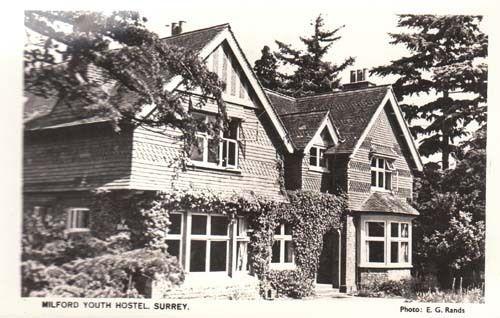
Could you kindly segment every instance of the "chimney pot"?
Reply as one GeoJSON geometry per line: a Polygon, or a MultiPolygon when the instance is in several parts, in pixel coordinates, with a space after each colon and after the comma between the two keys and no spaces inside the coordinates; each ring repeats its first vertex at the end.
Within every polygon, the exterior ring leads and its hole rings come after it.
{"type": "Polygon", "coordinates": [[[171,25],[171,35],[173,36],[178,34],[176,34],[177,30],[177,23],[173,22],[171,25]]]}

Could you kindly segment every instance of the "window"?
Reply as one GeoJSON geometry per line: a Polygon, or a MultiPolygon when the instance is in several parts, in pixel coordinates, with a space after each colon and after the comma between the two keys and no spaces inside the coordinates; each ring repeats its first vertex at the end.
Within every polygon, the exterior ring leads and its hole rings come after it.
{"type": "Polygon", "coordinates": [[[376,157],[371,158],[371,187],[375,189],[392,190],[392,173],[395,169],[393,163],[387,159],[376,157]]]}
{"type": "Polygon", "coordinates": [[[191,214],[190,237],[189,268],[189,272],[213,272],[226,271],[227,267],[229,239],[228,232],[228,217],[220,215],[191,214]]]}
{"type": "MultiPolygon", "coordinates": [[[[232,168],[237,168],[238,164],[238,132],[239,122],[235,120],[231,120],[226,131],[223,132],[221,140],[218,142],[206,132],[201,132],[197,133],[197,139],[191,149],[190,159],[195,162],[203,163],[208,165],[232,168]]],[[[208,126],[215,124],[215,116],[197,113],[193,113],[193,117],[208,126]]]]}
{"type": "Polygon", "coordinates": [[[293,247],[292,238],[291,226],[288,224],[280,224],[275,230],[273,239],[271,263],[284,265],[289,264],[293,264],[294,260],[294,251],[293,247]]]}
{"type": "Polygon", "coordinates": [[[85,231],[89,230],[90,224],[90,214],[89,209],[85,208],[69,208],[67,211],[67,229],[71,231],[77,231],[81,230],[85,231]]]}
{"type": "Polygon", "coordinates": [[[179,213],[172,212],[169,216],[170,222],[171,223],[168,230],[166,242],[167,244],[167,251],[170,255],[178,257],[180,262],[181,249],[182,243],[182,234],[183,214],[179,213]]]}
{"type": "Polygon", "coordinates": [[[328,168],[328,164],[325,155],[326,148],[314,146],[310,148],[309,155],[310,155],[309,162],[310,166],[313,167],[328,168]]]}
{"type": "Polygon", "coordinates": [[[242,217],[237,217],[236,230],[236,271],[249,271],[248,258],[248,246],[249,238],[247,234],[248,228],[248,223],[246,219],[242,217]]]}
{"type": "Polygon", "coordinates": [[[404,221],[394,220],[394,217],[375,217],[362,217],[362,223],[363,227],[361,235],[361,250],[360,260],[362,266],[374,267],[397,266],[401,266],[408,267],[411,263],[411,222],[406,218],[399,218],[404,221]]]}
{"type": "Polygon", "coordinates": [[[391,226],[390,245],[391,243],[390,252],[390,263],[409,263],[409,223],[395,222],[390,222],[391,226]]]}

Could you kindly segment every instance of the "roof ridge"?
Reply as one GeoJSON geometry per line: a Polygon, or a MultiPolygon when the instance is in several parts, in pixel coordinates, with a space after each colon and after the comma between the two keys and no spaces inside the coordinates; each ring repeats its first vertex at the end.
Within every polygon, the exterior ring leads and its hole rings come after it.
{"type": "Polygon", "coordinates": [[[382,85],[378,85],[370,87],[352,90],[332,92],[314,95],[301,97],[296,98],[297,102],[298,101],[309,99],[312,99],[320,97],[324,97],[328,96],[346,94],[350,94],[358,92],[363,91],[378,89],[385,87],[389,87],[392,85],[390,84],[386,84],[382,85]]]}
{"type": "Polygon", "coordinates": [[[322,109],[318,110],[314,110],[302,111],[290,113],[285,113],[278,116],[284,117],[283,116],[293,115],[304,114],[309,114],[325,112],[329,112],[331,110],[327,109],[322,109]]]}
{"type": "Polygon", "coordinates": [[[181,33],[176,35],[173,35],[161,38],[159,39],[162,40],[171,39],[181,37],[186,35],[190,35],[197,32],[205,31],[211,29],[215,29],[223,27],[228,27],[230,26],[229,23],[224,23],[218,25],[207,27],[190,31],[181,33]]]}
{"type": "Polygon", "coordinates": [[[292,96],[287,95],[273,90],[266,88],[264,88],[264,90],[276,95],[281,96],[288,99],[295,101],[297,100],[297,98],[292,96]]]}

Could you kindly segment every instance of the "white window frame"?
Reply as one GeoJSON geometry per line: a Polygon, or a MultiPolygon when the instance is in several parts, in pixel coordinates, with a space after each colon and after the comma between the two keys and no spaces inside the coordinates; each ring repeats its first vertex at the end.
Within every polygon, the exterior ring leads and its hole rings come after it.
{"type": "MultiPolygon", "coordinates": [[[[179,255],[177,256],[180,263],[182,264],[182,259],[183,239],[184,231],[185,213],[175,211],[168,213],[171,215],[180,215],[181,217],[180,232],[179,234],[171,234],[167,232],[166,240],[169,241],[172,240],[179,241],[179,255]]],[[[168,241],[167,243],[168,246],[168,241]]]]}
{"type": "Polygon", "coordinates": [[[237,246],[234,251],[236,255],[235,260],[235,272],[241,273],[248,272],[247,266],[248,264],[248,247],[250,240],[247,232],[249,228],[248,225],[248,219],[242,216],[238,216],[234,225],[234,230],[236,234],[236,244],[237,246]],[[243,245],[244,247],[243,255],[241,255],[241,265],[240,267],[238,263],[240,259],[240,255],[237,254],[239,250],[241,254],[241,252],[243,245]],[[240,224],[242,228],[240,231],[240,224]]]}
{"type": "Polygon", "coordinates": [[[212,222],[211,220],[213,216],[219,217],[223,217],[228,218],[228,216],[223,214],[218,214],[210,213],[212,214],[193,212],[187,212],[187,220],[186,251],[185,267],[186,271],[191,274],[222,273],[227,274],[229,266],[230,245],[229,228],[231,224],[228,221],[228,231],[227,235],[212,235],[210,234],[212,222]],[[210,250],[211,242],[216,241],[226,241],[226,262],[224,271],[210,271],[210,250]],[[190,264],[191,248],[191,241],[206,241],[205,262],[205,270],[203,271],[191,272],[190,264]],[[199,215],[207,217],[206,234],[191,234],[192,230],[192,216],[199,215]]]}
{"type": "MultiPolygon", "coordinates": [[[[358,257],[358,264],[360,267],[381,268],[412,268],[412,216],[379,215],[362,215],[360,218],[360,241],[358,247],[359,252],[358,257]],[[384,262],[369,262],[368,241],[384,241],[384,262]],[[391,223],[406,224],[408,225],[408,238],[391,238],[391,223]],[[379,222],[384,223],[384,237],[372,237],[368,236],[368,222],[379,222]],[[391,262],[391,242],[398,242],[398,262],[391,262]],[[402,261],[401,256],[401,242],[408,242],[408,262],[402,261]]],[[[400,235],[401,231],[401,224],[397,227],[400,235]]]]}
{"type": "MultiPolygon", "coordinates": [[[[227,138],[223,137],[223,132],[221,132],[220,137],[220,141],[218,147],[218,162],[208,162],[208,151],[209,141],[214,138],[205,132],[197,132],[196,135],[197,138],[202,138],[202,154],[203,158],[200,160],[190,159],[190,162],[198,166],[202,166],[218,168],[227,169],[238,169],[239,165],[239,144],[240,128],[238,124],[236,127],[236,139],[227,138]],[[233,144],[235,148],[235,163],[232,165],[227,164],[229,163],[224,164],[224,149],[223,145],[225,143],[227,144],[226,149],[227,153],[225,154],[228,158],[229,154],[229,144],[233,144]]],[[[205,123],[208,123],[208,116],[213,116],[213,114],[195,113],[200,115],[205,116],[205,123]]]]}
{"type": "Polygon", "coordinates": [[[275,242],[279,242],[280,246],[280,254],[279,258],[280,258],[279,262],[272,262],[272,249],[271,252],[271,259],[270,268],[275,269],[292,269],[296,267],[295,262],[295,252],[293,244],[292,235],[288,234],[285,234],[285,224],[281,223],[279,226],[280,230],[280,234],[273,234],[273,241],[271,246],[271,250],[275,242]],[[290,242],[292,247],[292,262],[285,262],[285,242],[290,242]]]}
{"type": "Polygon", "coordinates": [[[83,227],[78,224],[78,213],[80,212],[84,212],[88,213],[89,222],[90,224],[90,209],[83,207],[71,207],[66,209],[67,220],[66,223],[66,233],[82,232],[86,232],[90,231],[90,227],[83,227]]]}
{"type": "Polygon", "coordinates": [[[390,221],[388,231],[391,233],[388,233],[389,241],[389,262],[392,264],[399,264],[403,263],[404,264],[409,263],[410,257],[410,232],[411,224],[408,222],[390,221]],[[398,243],[397,253],[398,257],[398,262],[392,262],[392,243],[398,243]],[[407,243],[408,249],[408,262],[401,261],[404,256],[402,245],[402,243],[407,243]],[[393,238],[392,233],[392,225],[397,223],[398,229],[398,236],[393,238]],[[407,233],[407,237],[402,237],[402,225],[407,225],[408,227],[407,233]]]}
{"type": "Polygon", "coordinates": [[[325,154],[327,148],[323,146],[320,146],[314,145],[310,147],[309,152],[309,168],[312,170],[323,172],[329,172],[329,164],[325,154]],[[316,160],[315,164],[311,164],[311,151],[315,151],[316,155],[316,160]],[[321,151],[323,151],[323,158],[325,163],[325,167],[320,165],[321,157],[321,151]]]}
{"type": "Polygon", "coordinates": [[[393,190],[392,183],[394,176],[394,172],[395,170],[393,162],[395,160],[373,155],[370,159],[370,179],[371,189],[377,191],[389,192],[393,190]],[[391,182],[389,185],[389,189],[387,189],[386,185],[387,180],[386,173],[389,173],[391,176],[391,182]],[[372,174],[375,173],[375,185],[372,184],[372,174]],[[379,186],[380,173],[382,173],[382,186],[379,186]],[[382,161],[383,168],[379,168],[379,162],[382,161]],[[371,165],[375,159],[375,167],[371,165]]]}

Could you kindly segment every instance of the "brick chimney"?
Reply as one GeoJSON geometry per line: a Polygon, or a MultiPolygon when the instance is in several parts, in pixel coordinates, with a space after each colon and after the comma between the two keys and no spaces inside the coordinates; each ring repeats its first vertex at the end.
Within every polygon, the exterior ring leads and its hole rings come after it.
{"type": "Polygon", "coordinates": [[[362,69],[352,70],[350,72],[350,82],[342,85],[342,90],[354,90],[366,88],[371,87],[376,85],[368,81],[368,75],[367,77],[368,72],[366,68],[362,69]]]}
{"type": "Polygon", "coordinates": [[[171,25],[171,36],[175,36],[181,34],[183,30],[182,29],[184,23],[186,23],[186,21],[183,21],[181,20],[177,22],[173,22],[171,25]]]}

